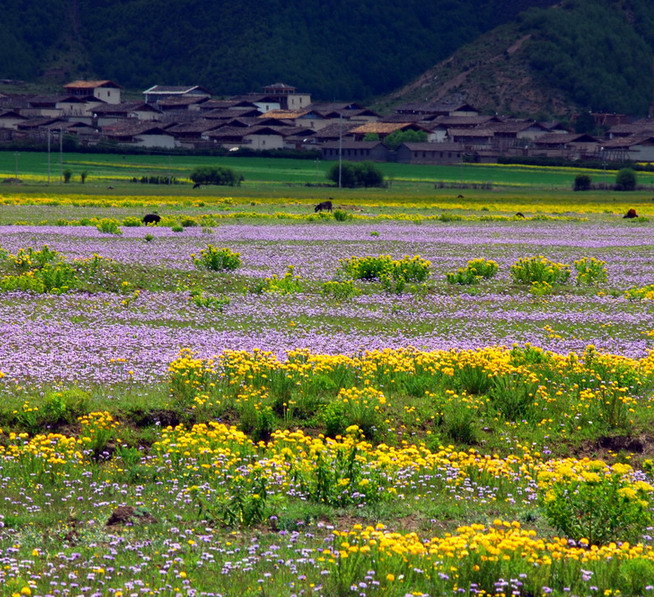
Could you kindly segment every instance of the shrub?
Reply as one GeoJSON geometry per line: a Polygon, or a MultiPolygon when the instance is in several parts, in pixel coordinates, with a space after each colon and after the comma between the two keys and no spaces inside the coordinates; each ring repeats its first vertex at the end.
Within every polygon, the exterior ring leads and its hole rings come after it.
{"type": "Polygon", "coordinates": [[[142,221],[140,218],[132,216],[127,216],[129,217],[124,218],[122,224],[126,227],[139,227],[142,225],[142,221]]]}
{"type": "Polygon", "coordinates": [[[171,226],[171,231],[178,233],[182,232],[184,231],[184,227],[180,224],[178,223],[171,226]]]}
{"type": "Polygon", "coordinates": [[[615,186],[616,190],[625,191],[632,191],[636,189],[637,182],[637,178],[636,173],[633,169],[629,168],[624,168],[619,170],[616,176],[616,184],[615,186]]]}
{"type": "Polygon", "coordinates": [[[339,184],[339,174],[340,172],[341,186],[348,188],[363,187],[384,187],[384,178],[383,174],[375,165],[370,162],[363,162],[357,163],[347,162],[343,162],[339,168],[339,164],[334,164],[327,173],[327,178],[336,184],[339,184]]]}
{"type": "Polygon", "coordinates": [[[333,212],[333,216],[335,220],[340,222],[349,221],[353,219],[353,215],[343,210],[338,210],[338,209],[333,212]]]}
{"type": "Polygon", "coordinates": [[[452,284],[471,285],[479,283],[483,279],[489,279],[495,276],[500,266],[494,261],[480,258],[478,259],[470,260],[465,268],[460,268],[455,272],[445,274],[448,283],[452,284]]]}
{"type": "Polygon", "coordinates": [[[71,170],[67,169],[63,171],[63,179],[64,183],[69,183],[71,180],[73,173],[71,170]]]}
{"type": "Polygon", "coordinates": [[[583,471],[572,477],[564,476],[551,483],[543,493],[541,500],[543,511],[549,523],[566,536],[576,541],[585,540],[591,545],[599,545],[614,541],[638,541],[648,527],[654,523],[654,518],[650,509],[650,505],[653,487],[643,481],[635,482],[615,470],[630,469],[627,465],[616,464],[612,469],[607,469],[602,462],[595,470],[583,471]]]}
{"type": "Polygon", "coordinates": [[[191,173],[190,178],[194,183],[199,184],[229,186],[239,186],[244,180],[243,175],[235,172],[232,168],[220,167],[198,167],[191,173]]]}
{"type": "Polygon", "coordinates": [[[575,191],[587,191],[591,189],[592,180],[590,176],[585,174],[580,174],[575,177],[573,189],[575,191]]]}
{"type": "Polygon", "coordinates": [[[519,259],[510,269],[511,275],[515,283],[522,284],[529,284],[545,282],[551,285],[564,283],[570,278],[570,266],[563,264],[554,262],[542,256],[519,259]]]}
{"type": "Polygon", "coordinates": [[[304,289],[302,278],[294,273],[294,266],[288,266],[284,276],[280,277],[276,275],[256,282],[252,292],[259,293],[266,292],[271,293],[288,294],[292,294],[300,292],[304,289]]]}
{"type": "Polygon", "coordinates": [[[241,261],[240,254],[232,251],[228,248],[218,248],[210,244],[206,248],[201,251],[199,256],[191,255],[196,267],[200,269],[206,269],[212,271],[230,271],[235,270],[241,266],[241,261]]]}
{"type": "Polygon", "coordinates": [[[576,283],[579,285],[595,285],[607,282],[608,278],[606,267],[606,262],[593,258],[585,257],[579,260],[578,260],[573,263],[575,269],[577,273],[576,283]]]}
{"type": "Polygon", "coordinates": [[[321,291],[323,296],[340,301],[347,300],[359,295],[362,292],[357,288],[356,288],[351,280],[345,281],[329,281],[322,284],[321,291]]]}
{"type": "Polygon", "coordinates": [[[406,256],[398,260],[393,260],[388,254],[379,256],[355,257],[339,261],[339,271],[349,279],[371,281],[381,281],[389,278],[405,282],[424,282],[429,275],[431,263],[418,255],[412,257],[406,256]]]}
{"type": "Polygon", "coordinates": [[[223,312],[225,308],[231,303],[231,298],[224,296],[216,296],[206,295],[201,289],[192,289],[190,297],[190,301],[196,306],[202,308],[223,312]]]}
{"type": "Polygon", "coordinates": [[[654,300],[654,284],[653,284],[642,287],[636,287],[629,289],[625,292],[625,297],[631,300],[654,300]]]}
{"type": "Polygon", "coordinates": [[[37,250],[30,247],[26,249],[20,248],[15,255],[10,254],[5,257],[18,271],[25,271],[42,268],[46,265],[62,261],[62,256],[57,250],[52,250],[45,244],[41,249],[37,250]]]}
{"type": "Polygon", "coordinates": [[[116,235],[121,235],[122,231],[120,228],[120,224],[117,220],[109,218],[103,218],[98,222],[96,226],[97,230],[103,233],[111,234],[116,235]]]}

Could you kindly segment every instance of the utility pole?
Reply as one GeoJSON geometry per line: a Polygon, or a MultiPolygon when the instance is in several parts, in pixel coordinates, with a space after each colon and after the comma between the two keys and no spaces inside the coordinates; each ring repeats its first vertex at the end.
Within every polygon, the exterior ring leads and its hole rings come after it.
{"type": "Polygon", "coordinates": [[[63,181],[63,129],[59,128],[59,154],[60,160],[59,158],[60,166],[60,183],[64,182],[63,181]]]}
{"type": "Polygon", "coordinates": [[[18,161],[19,153],[17,152],[15,152],[15,171],[16,179],[20,178],[19,177],[19,170],[18,161]]]}
{"type": "Polygon", "coordinates": [[[51,130],[52,129],[48,128],[47,135],[47,140],[48,162],[48,175],[47,184],[50,185],[51,177],[51,130]]]}
{"type": "Polygon", "coordinates": [[[339,166],[338,183],[338,187],[341,188],[342,186],[342,137],[343,133],[342,118],[342,112],[339,112],[339,166]]]}

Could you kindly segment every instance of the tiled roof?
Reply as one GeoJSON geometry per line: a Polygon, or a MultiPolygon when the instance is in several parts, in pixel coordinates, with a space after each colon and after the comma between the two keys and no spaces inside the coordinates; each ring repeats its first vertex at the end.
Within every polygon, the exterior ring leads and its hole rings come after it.
{"type": "Polygon", "coordinates": [[[78,80],[67,84],[63,87],[70,89],[72,88],[79,89],[93,89],[99,87],[109,87],[122,88],[119,85],[109,80],[91,81],[78,80]]]}

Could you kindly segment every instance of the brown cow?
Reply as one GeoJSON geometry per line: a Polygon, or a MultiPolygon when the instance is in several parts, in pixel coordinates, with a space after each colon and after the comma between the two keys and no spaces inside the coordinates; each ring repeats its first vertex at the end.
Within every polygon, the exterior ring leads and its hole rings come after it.
{"type": "Polygon", "coordinates": [[[623,216],[623,219],[629,219],[638,218],[638,215],[635,209],[634,210],[633,208],[628,210],[627,214],[623,216]]]}

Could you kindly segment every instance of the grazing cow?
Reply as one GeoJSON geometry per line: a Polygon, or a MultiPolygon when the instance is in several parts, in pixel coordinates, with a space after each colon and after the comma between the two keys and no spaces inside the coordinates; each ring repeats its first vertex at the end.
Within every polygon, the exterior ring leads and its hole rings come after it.
{"type": "Polygon", "coordinates": [[[201,183],[196,183],[193,185],[193,189],[196,189],[201,187],[201,183]]]}
{"type": "Polygon", "coordinates": [[[525,215],[521,212],[517,212],[515,215],[516,218],[525,218],[525,215]]]}
{"type": "Polygon", "coordinates": [[[331,212],[332,212],[332,202],[330,201],[323,201],[315,206],[314,210],[316,213],[321,212],[324,210],[331,212]]]}
{"type": "Polygon", "coordinates": [[[633,209],[629,209],[627,213],[623,217],[623,219],[629,219],[638,218],[638,215],[635,209],[631,208],[633,209]]]}
{"type": "Polygon", "coordinates": [[[154,213],[149,213],[151,214],[146,214],[142,219],[142,221],[146,226],[151,224],[155,225],[159,223],[161,221],[161,217],[158,214],[154,213]]]}
{"type": "Polygon", "coordinates": [[[464,196],[461,194],[460,193],[457,197],[457,199],[464,199],[464,196]]]}

